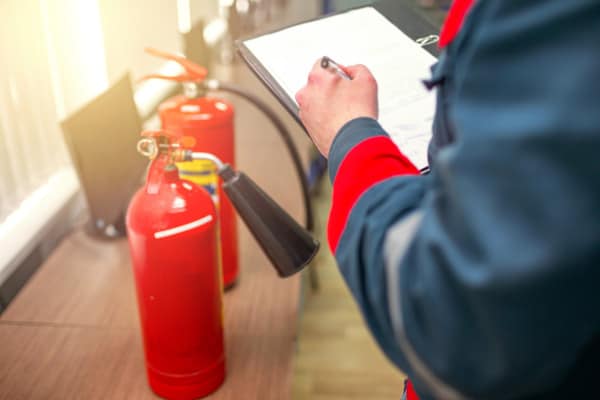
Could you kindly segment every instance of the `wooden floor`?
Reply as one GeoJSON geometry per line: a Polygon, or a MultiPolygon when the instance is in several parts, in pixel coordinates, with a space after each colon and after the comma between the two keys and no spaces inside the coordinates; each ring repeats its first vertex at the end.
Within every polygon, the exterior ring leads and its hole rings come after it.
{"type": "Polygon", "coordinates": [[[300,321],[299,340],[295,363],[293,385],[293,400],[341,400],[345,399],[398,400],[401,394],[404,376],[385,357],[379,349],[368,331],[355,303],[338,270],[323,233],[325,223],[329,209],[330,193],[330,185],[325,177],[320,195],[315,199],[322,249],[314,265],[318,270],[321,287],[317,293],[305,290],[303,311],[300,321]]]}

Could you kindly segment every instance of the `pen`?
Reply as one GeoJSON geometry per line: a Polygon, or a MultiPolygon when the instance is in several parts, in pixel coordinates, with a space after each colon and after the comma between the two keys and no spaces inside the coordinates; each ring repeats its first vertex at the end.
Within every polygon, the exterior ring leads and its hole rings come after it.
{"type": "Polygon", "coordinates": [[[330,58],[326,56],[324,56],[321,60],[320,64],[323,69],[328,69],[336,73],[343,78],[347,80],[352,80],[352,78],[335,62],[330,58]]]}

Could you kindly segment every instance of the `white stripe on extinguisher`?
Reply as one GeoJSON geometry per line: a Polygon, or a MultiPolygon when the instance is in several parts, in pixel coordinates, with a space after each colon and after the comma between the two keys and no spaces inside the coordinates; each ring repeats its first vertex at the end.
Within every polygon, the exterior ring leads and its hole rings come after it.
{"type": "Polygon", "coordinates": [[[180,233],[185,232],[203,225],[212,221],[214,216],[210,215],[206,215],[206,216],[192,222],[172,228],[166,230],[155,232],[154,235],[155,239],[159,239],[179,234],[180,233]]]}

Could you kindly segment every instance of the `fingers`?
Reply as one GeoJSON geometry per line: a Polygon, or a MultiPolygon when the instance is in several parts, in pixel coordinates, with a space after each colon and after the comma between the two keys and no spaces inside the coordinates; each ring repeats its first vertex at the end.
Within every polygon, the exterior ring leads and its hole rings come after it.
{"type": "Polygon", "coordinates": [[[362,79],[375,80],[371,72],[365,65],[359,64],[358,65],[354,65],[345,67],[350,76],[354,79],[362,79]]]}
{"type": "MultiPolygon", "coordinates": [[[[306,85],[295,94],[295,99],[300,108],[306,107],[306,103],[305,99],[310,98],[310,94],[313,90],[326,91],[329,87],[340,82],[340,76],[321,67],[321,57],[314,62],[308,76],[306,85]]],[[[355,83],[364,82],[370,86],[377,87],[377,82],[368,68],[363,64],[347,66],[340,66],[352,79],[355,83]]]]}
{"type": "MultiPolygon", "coordinates": [[[[372,73],[365,65],[359,64],[349,66],[337,65],[353,80],[363,81],[371,85],[378,85],[372,73]]],[[[308,78],[308,82],[311,83],[322,84],[322,82],[334,82],[341,77],[337,74],[322,68],[320,63],[321,58],[314,63],[308,78]]]]}
{"type": "Polygon", "coordinates": [[[295,94],[295,99],[298,104],[300,108],[302,108],[304,104],[304,100],[305,96],[306,86],[301,89],[295,94]]]}
{"type": "MultiPolygon", "coordinates": [[[[308,81],[310,83],[332,82],[339,81],[340,74],[336,73],[333,67],[329,68],[323,68],[322,63],[323,58],[319,58],[314,63],[309,74],[308,81]]],[[[337,64],[335,64],[335,67],[341,69],[341,71],[352,78],[353,74],[352,71],[345,66],[337,64]]]]}
{"type": "Polygon", "coordinates": [[[354,77],[369,70],[368,69],[367,67],[361,64],[356,64],[358,65],[354,65],[346,66],[345,68],[349,74],[350,74],[354,77]]]}
{"type": "Polygon", "coordinates": [[[306,105],[304,99],[309,96],[306,92],[310,92],[313,88],[316,90],[324,90],[324,88],[328,82],[333,82],[335,78],[335,74],[330,73],[321,67],[321,57],[315,61],[312,67],[311,71],[309,72],[306,85],[296,93],[295,98],[296,101],[301,108],[306,105]]]}
{"type": "Polygon", "coordinates": [[[305,104],[304,100],[307,96],[306,92],[309,91],[309,87],[314,85],[318,85],[320,80],[319,75],[320,69],[321,71],[320,64],[320,59],[318,59],[313,65],[308,75],[306,85],[299,90],[295,95],[295,99],[301,110],[305,104]]]}
{"type": "Polygon", "coordinates": [[[325,82],[336,75],[332,74],[321,66],[321,59],[320,57],[313,65],[309,73],[308,78],[308,84],[319,84],[325,82]]]}
{"type": "MultiPolygon", "coordinates": [[[[361,64],[346,66],[338,64],[339,67],[347,74],[353,78],[361,76],[364,77],[371,77],[373,76],[371,72],[365,65],[361,64]]],[[[322,75],[326,75],[327,70],[321,67],[321,62],[322,58],[318,58],[314,63],[311,69],[309,76],[312,74],[316,77],[322,75]]],[[[328,74],[334,76],[336,74],[328,74]]]]}
{"type": "Polygon", "coordinates": [[[318,69],[322,69],[321,67],[321,63],[323,58],[321,57],[314,62],[314,63],[311,69],[311,71],[314,71],[318,69]]]}
{"type": "Polygon", "coordinates": [[[347,66],[339,65],[338,65],[340,68],[344,73],[352,78],[353,78],[353,76],[351,70],[349,70],[347,66]]]}

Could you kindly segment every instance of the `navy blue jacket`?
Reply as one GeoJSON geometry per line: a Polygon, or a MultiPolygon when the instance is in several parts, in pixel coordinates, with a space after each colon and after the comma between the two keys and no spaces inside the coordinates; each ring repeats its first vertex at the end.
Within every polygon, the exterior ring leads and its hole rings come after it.
{"type": "Polygon", "coordinates": [[[431,83],[437,86],[438,103],[430,152],[431,174],[420,177],[409,162],[392,144],[387,134],[375,120],[361,118],[347,123],[336,136],[329,155],[330,177],[334,185],[328,237],[341,270],[375,338],[389,358],[410,376],[422,399],[503,399],[600,398],[600,277],[600,0],[480,0],[473,6],[458,37],[445,49],[433,71],[431,83]]]}

